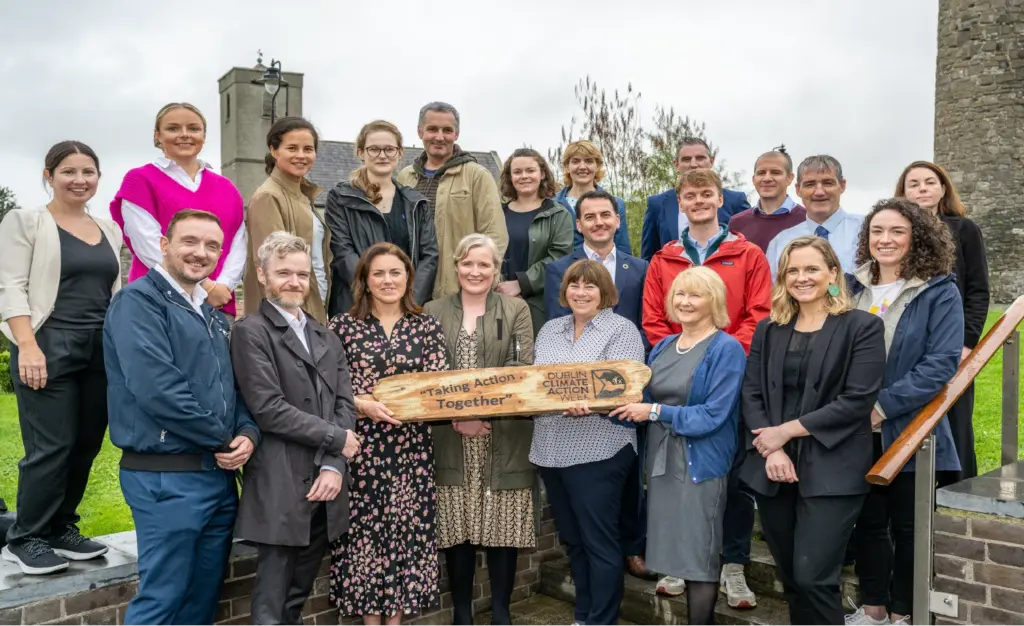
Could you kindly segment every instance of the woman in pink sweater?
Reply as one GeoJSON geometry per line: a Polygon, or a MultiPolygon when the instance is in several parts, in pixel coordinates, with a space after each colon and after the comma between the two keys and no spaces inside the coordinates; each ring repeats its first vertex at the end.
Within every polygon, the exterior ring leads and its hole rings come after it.
{"type": "Polygon", "coordinates": [[[181,209],[195,209],[210,212],[219,218],[224,234],[224,249],[214,273],[199,286],[207,293],[207,301],[231,317],[235,315],[234,289],[241,283],[246,261],[246,232],[244,226],[244,205],[241,195],[230,180],[213,172],[210,165],[199,158],[206,137],[207,121],[196,107],[187,103],[169,103],[157,113],[154,131],[154,145],[163,152],[155,161],[128,172],[110,206],[111,215],[122,229],[133,258],[128,278],[129,282],[145,274],[162,260],[160,241],[172,217],[181,209]]]}

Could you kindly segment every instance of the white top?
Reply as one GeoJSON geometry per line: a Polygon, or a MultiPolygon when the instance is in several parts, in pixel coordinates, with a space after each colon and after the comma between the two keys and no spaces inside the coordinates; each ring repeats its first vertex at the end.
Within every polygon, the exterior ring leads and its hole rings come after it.
{"type": "Polygon", "coordinates": [[[205,301],[208,295],[206,291],[200,284],[195,284],[191,297],[185,290],[167,271],[161,264],[153,266],[181,296],[193,307],[200,316],[203,316],[202,309],[202,305],[205,301]]]}
{"type": "MultiPolygon", "coordinates": [[[[313,213],[313,237],[311,255],[312,266],[321,298],[326,304],[328,297],[328,281],[326,271],[323,251],[324,231],[324,227],[311,202],[310,209],[313,213]]],[[[242,258],[244,268],[245,255],[243,251],[242,258]]],[[[241,279],[241,273],[239,273],[239,279],[241,279]]]]}
{"type": "Polygon", "coordinates": [[[891,304],[898,296],[902,290],[906,282],[903,278],[884,285],[874,285],[870,286],[872,297],[872,302],[869,309],[869,312],[881,318],[884,318],[891,304]]]}
{"type": "Polygon", "coordinates": [[[291,329],[298,338],[300,342],[307,352],[311,354],[306,335],[305,330],[307,323],[307,318],[299,308],[299,317],[295,316],[274,302],[267,300],[283,317],[291,329]]]}
{"type": "Polygon", "coordinates": [[[828,232],[828,240],[837,256],[843,271],[849,273],[855,271],[856,254],[860,230],[864,219],[864,215],[850,214],[840,208],[823,223],[819,224],[808,217],[805,221],[782,231],[772,239],[767,248],[766,255],[769,262],[773,281],[778,269],[778,263],[782,250],[793,240],[802,236],[815,235],[819,225],[828,232]]]}
{"type": "Polygon", "coordinates": [[[616,277],[616,261],[617,257],[616,252],[616,247],[613,245],[609,254],[602,259],[599,254],[584,243],[583,248],[585,254],[588,259],[600,262],[608,271],[614,284],[616,277]]]}
{"type": "MultiPolygon", "coordinates": [[[[135,256],[150,269],[161,264],[162,256],[159,243],[163,233],[158,221],[151,214],[141,207],[127,200],[122,200],[121,206],[124,223],[124,233],[130,239],[135,256]]],[[[211,277],[213,281],[222,284],[232,291],[241,283],[245,267],[247,238],[246,230],[243,226],[234,236],[229,252],[217,277],[211,277]]],[[[183,168],[170,159],[160,155],[153,163],[173,180],[190,191],[195,192],[200,186],[204,169],[211,168],[210,164],[200,160],[200,168],[194,180],[190,178],[183,168]]]]}

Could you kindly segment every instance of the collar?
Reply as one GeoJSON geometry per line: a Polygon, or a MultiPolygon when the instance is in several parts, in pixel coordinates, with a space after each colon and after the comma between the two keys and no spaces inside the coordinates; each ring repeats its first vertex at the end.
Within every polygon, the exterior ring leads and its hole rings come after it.
{"type": "MultiPolygon", "coordinates": [[[[184,169],[174,161],[161,154],[154,160],[154,164],[162,169],[166,170],[175,168],[184,169]]],[[[197,161],[200,166],[200,170],[205,169],[213,169],[211,164],[201,159],[197,159],[197,161]]]]}
{"type": "Polygon", "coordinates": [[[323,189],[313,183],[306,178],[304,178],[297,182],[292,179],[275,167],[270,174],[270,178],[280,185],[285,191],[299,197],[305,196],[312,204],[323,191],[323,189]]]}
{"type": "Polygon", "coordinates": [[[189,296],[182,286],[177,282],[161,264],[158,264],[153,267],[167,282],[174,289],[188,302],[195,308],[199,309],[206,300],[208,293],[199,283],[194,286],[192,296],[189,296]]]}
{"type": "MultiPolygon", "coordinates": [[[[773,213],[771,215],[785,214],[791,212],[796,206],[795,201],[787,195],[787,197],[779,208],[773,213]]],[[[756,213],[763,215],[769,215],[760,208],[760,201],[759,199],[753,208],[756,213]]]]}
{"type": "Polygon", "coordinates": [[[608,261],[615,262],[617,258],[616,251],[617,253],[616,247],[613,245],[610,252],[605,258],[601,258],[599,254],[585,243],[582,246],[587,259],[593,259],[593,257],[597,256],[599,261],[603,263],[608,261]]]}
{"type": "Polygon", "coordinates": [[[300,308],[298,317],[290,313],[277,304],[269,300],[264,300],[270,305],[279,312],[285,321],[291,326],[303,332],[307,324],[307,318],[300,308]]]}
{"type": "MultiPolygon", "coordinates": [[[[840,207],[827,219],[825,223],[819,225],[823,227],[828,231],[830,235],[836,231],[841,223],[846,219],[846,212],[840,207]]],[[[816,228],[819,224],[815,222],[808,216],[806,221],[812,229],[816,228]]]]}
{"type": "MultiPolygon", "coordinates": [[[[599,328],[606,323],[610,316],[615,314],[611,306],[599,311],[597,315],[587,323],[589,324],[599,328]]],[[[563,332],[574,331],[575,318],[573,314],[570,314],[560,318],[555,318],[563,321],[563,332]]]]}

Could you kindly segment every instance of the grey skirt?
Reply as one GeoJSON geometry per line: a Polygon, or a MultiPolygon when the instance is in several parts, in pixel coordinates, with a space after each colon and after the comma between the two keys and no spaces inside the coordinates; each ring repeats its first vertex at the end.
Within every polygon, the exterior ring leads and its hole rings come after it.
{"type": "Polygon", "coordinates": [[[664,444],[672,448],[669,455],[672,459],[657,476],[652,476],[654,445],[648,451],[648,517],[646,562],[649,569],[660,574],[697,582],[718,582],[720,577],[724,514],[726,503],[728,476],[711,479],[698,483],[692,481],[686,456],[686,441],[684,437],[668,436],[664,444]]]}

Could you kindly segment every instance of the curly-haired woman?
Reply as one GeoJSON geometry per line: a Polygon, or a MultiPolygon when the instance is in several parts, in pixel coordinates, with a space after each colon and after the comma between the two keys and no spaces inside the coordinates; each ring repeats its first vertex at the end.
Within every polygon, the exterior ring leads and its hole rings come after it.
{"type": "MultiPolygon", "coordinates": [[[[881,390],[871,416],[874,438],[874,459],[878,459],[922,408],[936,396],[957,370],[964,341],[964,318],[961,298],[952,273],[955,256],[954,240],[946,226],[912,202],[901,197],[879,201],[865,219],[860,234],[857,255],[858,266],[852,286],[855,306],[881,317],[884,324],[887,361],[881,390]]],[[[862,607],[846,621],[855,624],[909,623],[913,584],[914,492],[914,462],[913,458],[888,486],[873,485],[857,522],[856,545],[862,607]]],[[[961,469],[947,418],[943,417],[936,428],[936,467],[939,471],[961,469]]]]}
{"type": "MultiPolygon", "coordinates": [[[[963,301],[964,317],[964,345],[961,352],[962,361],[981,339],[988,312],[990,299],[987,258],[980,228],[966,216],[967,212],[948,173],[939,165],[926,161],[915,161],[906,167],[898,181],[894,196],[908,198],[926,211],[936,216],[949,228],[956,246],[954,272],[956,283],[963,301]]],[[[950,409],[947,415],[961,465],[961,472],[942,472],[938,477],[939,486],[943,486],[976,476],[977,470],[973,428],[974,388],[972,383],[950,409]]]]}
{"type": "Polygon", "coordinates": [[[533,149],[519,148],[504,163],[499,180],[502,197],[508,200],[503,206],[509,242],[502,267],[502,278],[497,288],[498,293],[507,296],[524,298],[529,303],[535,336],[546,321],[543,297],[547,263],[565,256],[572,252],[573,232],[573,220],[562,206],[552,200],[555,195],[557,184],[550,168],[542,155],[533,149]]]}

